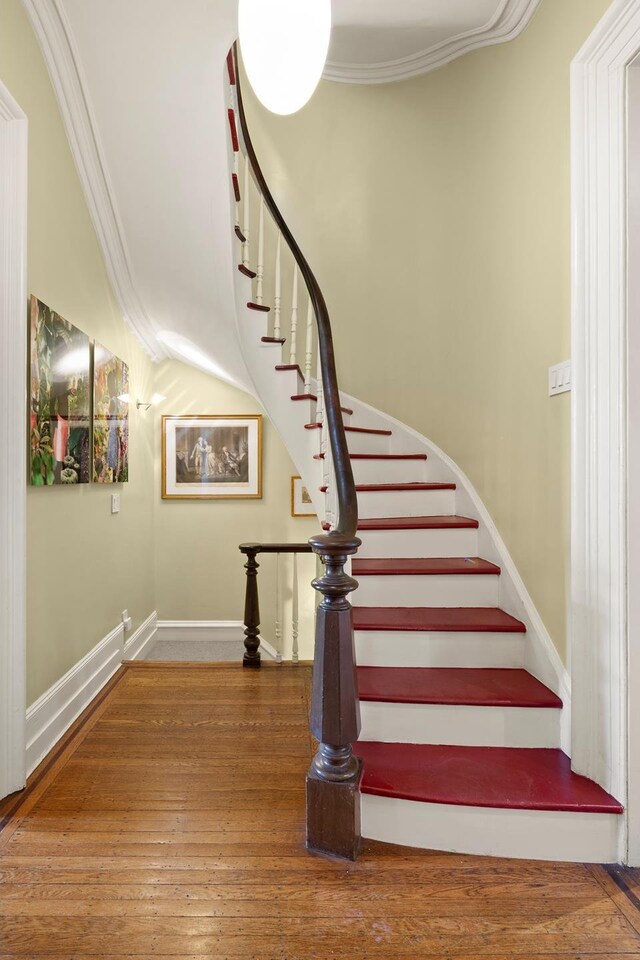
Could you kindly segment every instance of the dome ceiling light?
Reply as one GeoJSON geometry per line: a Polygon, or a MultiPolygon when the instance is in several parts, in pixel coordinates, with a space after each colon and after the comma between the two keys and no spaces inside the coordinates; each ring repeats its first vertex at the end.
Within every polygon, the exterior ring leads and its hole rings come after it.
{"type": "Polygon", "coordinates": [[[331,31],[331,0],[239,0],[239,37],[242,56],[249,81],[260,102],[273,113],[287,115],[297,112],[309,101],[322,75],[327,57],[331,31]]]}

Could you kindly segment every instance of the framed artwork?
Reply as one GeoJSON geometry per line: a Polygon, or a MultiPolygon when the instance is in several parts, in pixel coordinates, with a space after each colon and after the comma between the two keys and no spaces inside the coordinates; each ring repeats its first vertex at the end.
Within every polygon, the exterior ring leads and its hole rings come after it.
{"type": "Polygon", "coordinates": [[[291,515],[294,517],[316,517],[316,512],[313,506],[312,499],[307,488],[299,476],[293,476],[291,479],[291,515]]]}
{"type": "Polygon", "coordinates": [[[127,364],[96,342],[94,346],[93,403],[93,481],[100,483],[119,483],[128,482],[129,401],[129,376],[127,364]]]}
{"type": "Polygon", "coordinates": [[[197,499],[262,498],[262,415],[162,416],[162,499],[197,499]]]}
{"type": "Polygon", "coordinates": [[[86,335],[34,296],[30,300],[30,482],[32,486],[71,485],[90,482],[91,452],[90,448],[91,360],[90,340],[86,335]]]}

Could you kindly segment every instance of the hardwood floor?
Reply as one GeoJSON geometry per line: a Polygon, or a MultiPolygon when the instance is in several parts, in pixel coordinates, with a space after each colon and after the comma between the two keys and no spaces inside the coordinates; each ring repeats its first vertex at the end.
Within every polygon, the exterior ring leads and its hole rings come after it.
{"type": "Polygon", "coordinates": [[[31,778],[27,792],[0,805],[0,960],[11,957],[102,958],[204,958],[406,960],[422,958],[608,960],[621,956],[640,958],[640,872],[581,865],[506,861],[412,850],[368,842],[357,864],[322,859],[304,850],[304,777],[312,749],[307,727],[310,670],[306,667],[266,667],[259,673],[223,664],[189,666],[150,662],[127,665],[31,778]]]}

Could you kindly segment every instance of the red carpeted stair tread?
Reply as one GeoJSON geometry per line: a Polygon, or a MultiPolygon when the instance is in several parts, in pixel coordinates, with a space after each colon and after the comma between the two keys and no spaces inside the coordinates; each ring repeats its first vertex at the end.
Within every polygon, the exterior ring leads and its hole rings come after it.
{"type": "Polygon", "coordinates": [[[562,708],[562,702],[557,695],[524,669],[464,668],[363,667],[358,667],[358,679],[359,699],[363,701],[415,704],[467,705],[495,707],[562,708]]]}
{"type": "Polygon", "coordinates": [[[498,575],[502,572],[499,567],[488,561],[478,558],[401,558],[379,559],[353,559],[352,564],[352,571],[355,576],[418,576],[441,575],[498,575]]]}
{"type": "MultiPolygon", "coordinates": [[[[389,431],[348,426],[344,426],[345,433],[346,432],[362,434],[384,436],[391,436],[393,432],[389,431]]],[[[305,424],[305,429],[311,430],[322,429],[323,424],[318,422],[305,424]]]]}
{"type": "Polygon", "coordinates": [[[526,628],[523,623],[499,608],[450,607],[361,607],[355,606],[353,610],[353,625],[355,630],[366,631],[396,631],[455,632],[526,633],[526,628]]]}
{"type": "Polygon", "coordinates": [[[362,519],[358,521],[358,530],[364,531],[379,530],[435,529],[478,528],[479,524],[475,519],[452,515],[439,516],[409,517],[362,519]]]}
{"type": "Polygon", "coordinates": [[[443,746],[433,745],[364,742],[355,744],[355,752],[364,760],[363,793],[422,802],[479,807],[620,814],[623,809],[620,803],[592,781],[572,773],[569,759],[562,751],[555,749],[443,746]]]}
{"type": "MultiPolygon", "coordinates": [[[[356,485],[356,492],[370,493],[371,492],[418,492],[448,490],[456,490],[456,483],[443,483],[413,482],[411,483],[366,484],[356,485]]],[[[321,492],[327,492],[328,488],[326,485],[320,488],[321,492]]]]}
{"type": "MultiPolygon", "coordinates": [[[[306,393],[304,394],[294,395],[289,398],[293,401],[300,401],[309,400],[317,402],[317,396],[310,393],[306,393]]],[[[353,410],[345,407],[341,407],[340,410],[348,415],[353,415],[353,410]]]]}
{"type": "MultiPolygon", "coordinates": [[[[427,454],[390,454],[374,453],[370,454],[356,453],[350,453],[350,459],[363,460],[402,461],[427,460],[427,454]]],[[[325,454],[317,454],[313,459],[325,459],[325,454]]]]}

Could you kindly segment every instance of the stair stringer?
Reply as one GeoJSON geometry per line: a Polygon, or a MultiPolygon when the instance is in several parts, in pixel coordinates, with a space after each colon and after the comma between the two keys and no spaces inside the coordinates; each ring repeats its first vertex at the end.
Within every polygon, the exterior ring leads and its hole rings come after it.
{"type": "Polygon", "coordinates": [[[452,482],[456,483],[456,513],[479,521],[479,555],[501,567],[500,586],[500,607],[526,624],[527,631],[523,666],[562,699],[561,724],[561,747],[569,756],[571,741],[571,688],[570,677],[505,544],[491,516],[468,477],[448,455],[422,434],[391,416],[346,393],[341,393],[342,401],[354,411],[354,421],[360,426],[392,430],[390,450],[400,452],[408,450],[427,453],[427,479],[435,481],[452,482]]]}

